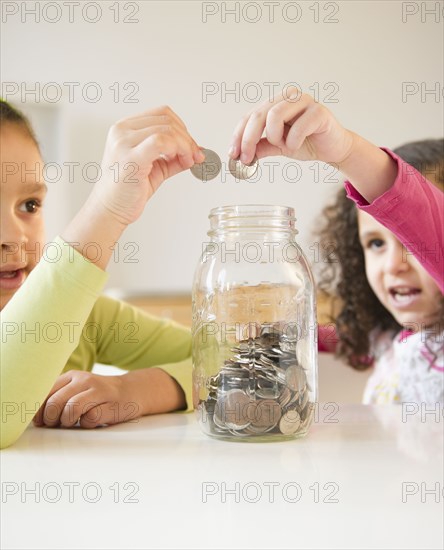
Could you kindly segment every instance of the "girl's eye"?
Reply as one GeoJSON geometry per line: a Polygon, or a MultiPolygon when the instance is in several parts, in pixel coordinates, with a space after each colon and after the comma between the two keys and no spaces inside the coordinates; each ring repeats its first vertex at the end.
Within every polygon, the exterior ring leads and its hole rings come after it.
{"type": "Polygon", "coordinates": [[[378,239],[374,238],[376,239],[371,239],[367,244],[367,248],[376,250],[382,248],[384,244],[384,242],[382,239],[378,239]]]}
{"type": "Polygon", "coordinates": [[[35,199],[31,199],[23,203],[20,207],[21,210],[33,214],[37,212],[41,207],[42,206],[41,202],[35,199]]]}

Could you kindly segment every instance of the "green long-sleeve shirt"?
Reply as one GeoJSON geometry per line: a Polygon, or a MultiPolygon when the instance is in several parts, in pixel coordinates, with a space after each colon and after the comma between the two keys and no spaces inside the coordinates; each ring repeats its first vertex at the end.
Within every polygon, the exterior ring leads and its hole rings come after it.
{"type": "Polygon", "coordinates": [[[56,238],[48,251],[30,275],[25,283],[1,312],[1,339],[0,356],[1,390],[0,441],[2,449],[15,442],[26,428],[47,396],[59,374],[70,369],[91,370],[95,362],[118,366],[128,370],[159,366],[177,380],[185,392],[188,410],[192,405],[191,364],[191,338],[189,330],[173,322],[153,317],[125,303],[100,295],[108,275],[82,256],[60,238],[56,238]]]}

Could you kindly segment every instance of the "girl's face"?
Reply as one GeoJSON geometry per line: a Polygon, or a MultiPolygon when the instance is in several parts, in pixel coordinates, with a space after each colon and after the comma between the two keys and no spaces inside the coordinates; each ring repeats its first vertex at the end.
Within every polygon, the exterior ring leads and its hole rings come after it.
{"type": "Polygon", "coordinates": [[[43,163],[37,147],[31,138],[27,136],[24,130],[12,123],[5,123],[0,131],[0,159],[1,165],[0,204],[0,225],[1,247],[0,278],[0,310],[4,307],[24,282],[41,257],[45,237],[42,210],[42,205],[47,189],[40,175],[43,167],[43,163]]]}
{"type": "Polygon", "coordinates": [[[424,326],[429,326],[438,321],[440,316],[442,295],[437,284],[417,260],[400,242],[389,230],[375,220],[368,213],[358,210],[358,222],[360,241],[364,251],[367,279],[375,294],[385,308],[389,311],[399,324],[404,325],[415,332],[420,330],[424,326]]]}

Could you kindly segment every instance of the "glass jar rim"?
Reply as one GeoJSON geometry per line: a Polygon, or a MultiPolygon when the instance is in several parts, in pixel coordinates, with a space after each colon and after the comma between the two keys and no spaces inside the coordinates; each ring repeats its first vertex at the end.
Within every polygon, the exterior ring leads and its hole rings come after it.
{"type": "Polygon", "coordinates": [[[216,207],[210,210],[209,216],[210,220],[213,216],[222,216],[226,219],[244,217],[284,217],[293,221],[296,221],[294,210],[295,208],[281,205],[259,204],[241,204],[239,205],[227,205],[216,207]]]}
{"type": "Polygon", "coordinates": [[[211,236],[221,232],[223,233],[227,231],[252,230],[288,232],[297,233],[295,226],[296,218],[294,214],[294,208],[280,205],[260,204],[243,204],[239,205],[230,205],[222,206],[211,209],[209,216],[211,228],[207,235],[211,236]]]}

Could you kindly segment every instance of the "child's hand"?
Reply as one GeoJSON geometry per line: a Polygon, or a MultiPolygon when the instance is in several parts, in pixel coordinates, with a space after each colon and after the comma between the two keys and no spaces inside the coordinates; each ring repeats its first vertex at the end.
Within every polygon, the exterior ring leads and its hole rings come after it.
{"type": "Polygon", "coordinates": [[[247,164],[251,162],[255,155],[259,158],[276,155],[282,155],[298,160],[319,160],[336,166],[348,180],[350,180],[358,192],[370,203],[391,188],[397,176],[397,164],[387,153],[358,135],[342,127],[327,108],[316,102],[311,96],[302,93],[296,88],[288,90],[286,94],[277,96],[270,102],[266,102],[252,111],[240,121],[235,130],[229,154],[233,159],[240,158],[243,163],[247,164]]]}
{"type": "Polygon", "coordinates": [[[101,175],[84,205],[61,234],[62,238],[85,257],[101,269],[106,268],[116,243],[128,225],[138,219],[145,207],[146,203],[164,180],[190,167],[195,163],[203,162],[205,157],[179,117],[169,107],[161,107],[117,122],[109,131],[101,168],[101,175]],[[92,241],[96,245],[92,254],[89,245],[92,241]],[[101,251],[97,256],[96,247],[101,251]]]}
{"type": "Polygon", "coordinates": [[[259,158],[276,155],[283,155],[298,160],[318,160],[333,164],[339,164],[346,159],[352,149],[353,141],[353,134],[341,126],[327,108],[316,102],[311,96],[302,93],[296,88],[290,88],[285,95],[281,94],[257,107],[240,121],[235,130],[229,154],[235,159],[240,157],[241,161],[246,164],[250,163],[255,155],[259,158]],[[264,130],[266,137],[262,137],[264,130]]]}
{"type": "Polygon", "coordinates": [[[132,400],[125,387],[125,375],[109,376],[103,376],[81,371],[71,370],[61,375],[57,380],[45,402],[34,417],[35,426],[63,427],[68,428],[73,426],[79,421],[82,428],[93,428],[106,424],[114,424],[138,418],[143,414],[138,403],[132,400]]]}
{"type": "Polygon", "coordinates": [[[194,163],[203,161],[205,157],[187,130],[182,120],[168,107],[160,107],[120,121],[113,125],[108,134],[101,168],[102,174],[93,191],[93,195],[122,225],[127,225],[135,221],[141,214],[147,202],[164,180],[182,171],[190,168],[194,163]]]}

